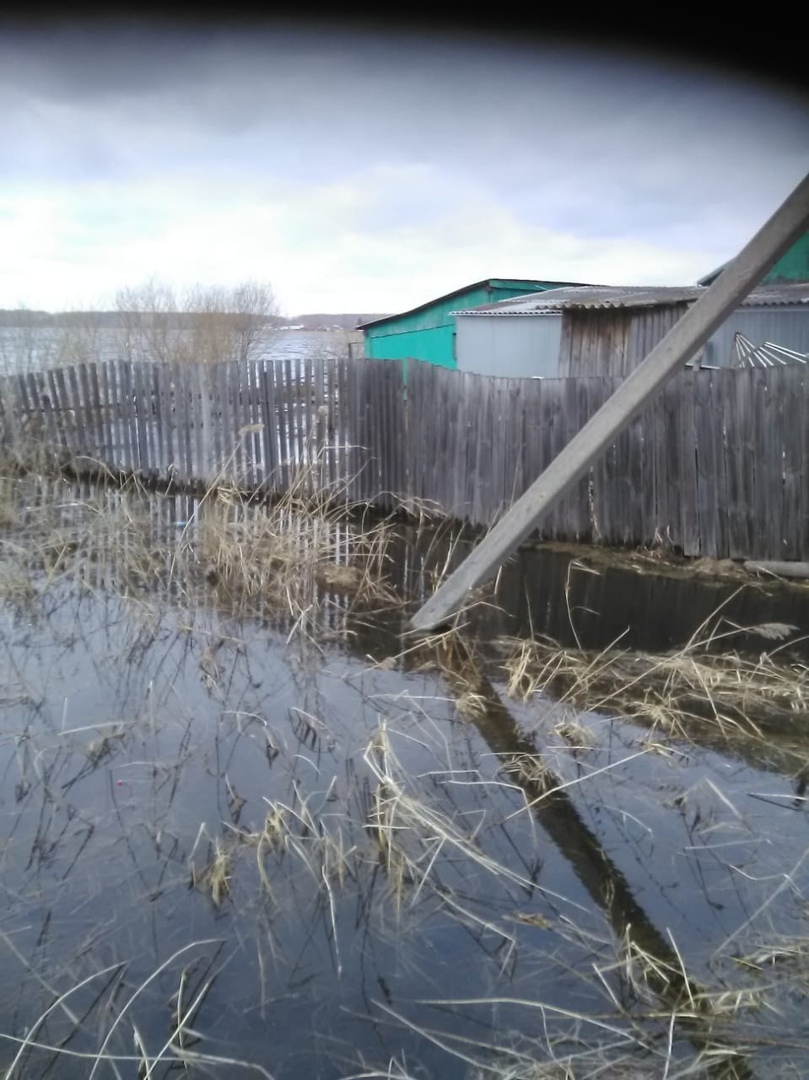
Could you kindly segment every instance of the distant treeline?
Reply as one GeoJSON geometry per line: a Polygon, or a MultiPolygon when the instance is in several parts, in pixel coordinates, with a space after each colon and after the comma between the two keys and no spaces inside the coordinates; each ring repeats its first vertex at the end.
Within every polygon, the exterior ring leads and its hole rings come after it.
{"type": "MultiPolygon", "coordinates": [[[[147,316],[144,312],[133,313],[117,311],[77,311],[53,313],[26,309],[0,309],[0,327],[57,328],[77,327],[114,328],[124,328],[131,325],[135,317],[142,320],[147,316]]],[[[317,313],[291,317],[269,316],[265,320],[268,327],[301,326],[311,330],[320,329],[338,329],[351,330],[361,323],[385,317],[377,314],[317,313]]],[[[194,321],[194,314],[177,312],[171,315],[172,324],[178,329],[190,328],[194,321]]],[[[160,319],[167,318],[164,313],[160,319]]]]}

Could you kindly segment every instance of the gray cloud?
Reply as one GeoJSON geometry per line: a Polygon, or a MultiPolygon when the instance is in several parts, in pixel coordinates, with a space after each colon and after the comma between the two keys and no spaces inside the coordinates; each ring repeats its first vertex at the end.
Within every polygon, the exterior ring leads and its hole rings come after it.
{"type": "Polygon", "coordinates": [[[127,232],[155,239],[191,204],[228,234],[223,215],[250,206],[272,216],[272,239],[313,255],[324,242],[350,252],[358,267],[379,264],[381,242],[394,262],[437,245],[464,247],[477,226],[500,273],[509,250],[515,261],[521,223],[526,236],[550,230],[574,251],[577,276],[604,277],[606,242],[635,243],[672,251],[674,267],[695,265],[695,275],[732,254],[809,168],[809,107],[758,84],[734,82],[721,74],[560,47],[533,48],[346,34],[279,25],[273,32],[157,31],[141,25],[89,31],[76,26],[55,32],[0,32],[0,112],[4,119],[4,150],[0,164],[7,209],[28,199],[25,221],[35,221],[32,196],[58,202],[55,223],[72,214],[60,260],[70,259],[69,246],[98,249],[113,229],[120,243],[127,232]],[[502,220],[513,245],[498,251],[497,231],[489,222],[502,220]],[[587,274],[587,249],[601,252],[587,274]],[[108,216],[106,227],[94,211],[100,205],[108,216]]]}

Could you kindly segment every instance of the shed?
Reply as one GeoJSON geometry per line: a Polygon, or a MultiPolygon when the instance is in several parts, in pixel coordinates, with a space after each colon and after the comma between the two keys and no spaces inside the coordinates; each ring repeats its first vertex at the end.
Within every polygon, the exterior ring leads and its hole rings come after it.
{"type": "MultiPolygon", "coordinates": [[[[465,311],[456,311],[458,368],[467,372],[514,377],[625,376],[635,368],[706,289],[700,286],[666,287],[613,287],[593,286],[556,289],[546,296],[527,295],[465,311]]],[[[799,359],[809,353],[809,284],[771,285],[759,288],[719,327],[696,359],[703,366],[732,366],[743,361],[739,340],[756,349],[766,344],[779,346],[785,363],[791,350],[799,359]]]]}
{"type": "Polygon", "coordinates": [[[472,308],[517,296],[540,293],[560,287],[567,287],[573,283],[518,279],[487,279],[463,287],[405,312],[361,324],[358,328],[363,331],[365,354],[368,358],[387,359],[414,358],[450,368],[456,367],[455,320],[452,313],[457,308],[472,308]]]}

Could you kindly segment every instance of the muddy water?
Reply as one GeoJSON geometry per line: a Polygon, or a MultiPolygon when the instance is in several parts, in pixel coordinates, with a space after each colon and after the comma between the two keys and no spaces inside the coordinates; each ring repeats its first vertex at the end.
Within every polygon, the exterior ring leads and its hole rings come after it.
{"type": "MultiPolygon", "coordinates": [[[[495,669],[481,709],[459,712],[450,681],[418,660],[372,665],[401,651],[401,612],[346,614],[337,597],[327,621],[335,641],[320,643],[272,619],[237,619],[199,597],[122,590],[113,573],[91,579],[65,572],[32,577],[33,593],[10,589],[0,615],[0,1062],[24,1077],[125,1076],[170,1074],[170,1059],[185,1054],[192,1075],[262,1075],[231,1063],[238,1058],[276,1077],[529,1075],[536,1062],[573,1060],[575,1076],[589,1076],[610,1061],[621,1076],[637,1065],[653,1076],[675,1075],[712,1046],[749,1048],[727,1076],[796,1075],[809,1056],[809,959],[788,951],[809,938],[809,817],[790,756],[782,764],[673,740],[649,744],[647,730],[592,714],[574,716],[549,700],[508,702],[495,669]],[[670,1023],[672,997],[654,974],[654,964],[677,989],[676,964],[709,993],[745,992],[738,1013],[715,1023],[670,1023]],[[204,875],[218,846],[229,858],[217,903],[204,875]],[[175,996],[180,988],[188,1033],[173,1038],[175,996]],[[287,821],[257,844],[269,812],[287,821]],[[560,732],[560,719],[582,724],[574,744],[560,732]],[[385,738],[386,784],[373,770],[385,738]],[[777,1010],[746,1008],[760,992],[777,1010]],[[374,827],[381,804],[388,833],[374,827]],[[525,764],[541,750],[543,767],[525,764]]],[[[489,638],[533,629],[565,638],[570,606],[582,644],[604,646],[628,624],[630,641],[646,649],[681,645],[726,594],[714,586],[661,582],[623,572],[568,573],[568,556],[533,553],[505,571],[496,600],[509,611],[477,615],[476,631],[489,638]]],[[[751,591],[727,614],[742,625],[779,620],[807,629],[805,593],[751,591]]],[[[425,548],[401,548],[392,566],[416,590],[425,548]]],[[[188,521],[188,507],[169,501],[154,510],[161,521],[188,521]]],[[[2,568],[10,581],[15,533],[5,530],[2,568]]]]}

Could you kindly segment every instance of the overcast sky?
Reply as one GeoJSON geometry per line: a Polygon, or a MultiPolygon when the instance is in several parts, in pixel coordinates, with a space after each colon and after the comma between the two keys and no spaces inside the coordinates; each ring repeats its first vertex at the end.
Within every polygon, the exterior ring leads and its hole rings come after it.
{"type": "Polygon", "coordinates": [[[111,306],[116,288],[157,277],[176,286],[270,280],[287,315],[318,311],[371,313],[402,310],[476,280],[500,276],[620,284],[689,283],[734,255],[809,169],[809,107],[770,87],[709,72],[559,47],[525,47],[284,28],[254,32],[149,29],[87,30],[75,27],[56,32],[0,31],[0,306],[56,309],[111,306]]]}

